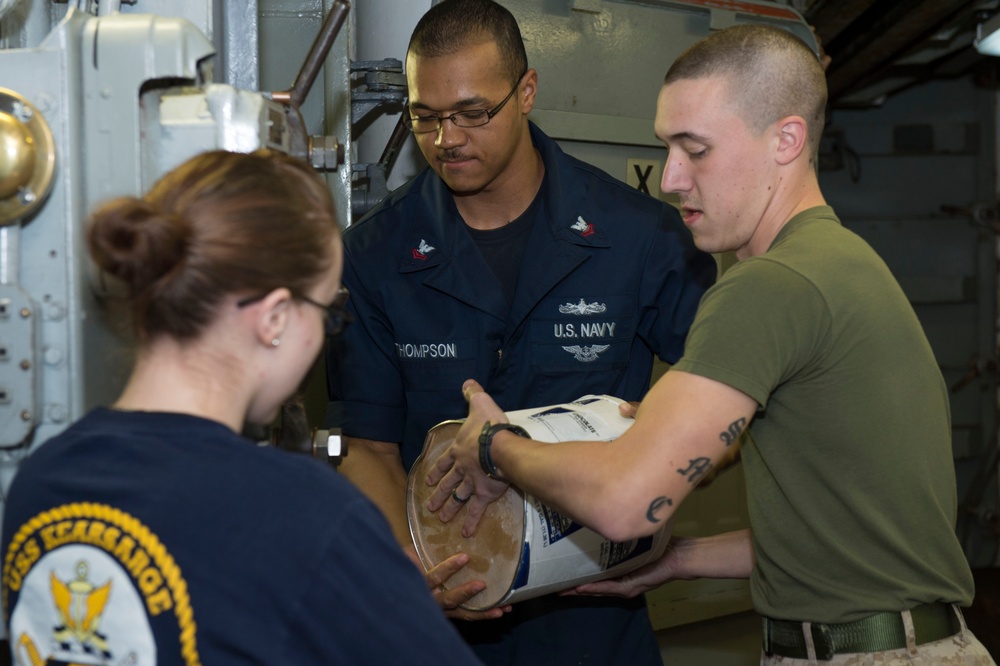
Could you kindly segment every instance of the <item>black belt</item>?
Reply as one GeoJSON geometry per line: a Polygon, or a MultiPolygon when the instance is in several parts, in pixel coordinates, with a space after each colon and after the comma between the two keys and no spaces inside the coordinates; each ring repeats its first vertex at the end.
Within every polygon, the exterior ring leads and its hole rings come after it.
{"type": "MultiPolygon", "coordinates": [[[[834,655],[841,654],[877,652],[907,648],[906,635],[901,612],[882,612],[854,622],[835,624],[812,623],[811,630],[817,660],[830,660],[834,655]]],[[[958,633],[962,628],[955,610],[950,604],[934,603],[919,606],[911,610],[916,644],[924,644],[940,640],[958,633]]],[[[790,658],[807,659],[808,655],[802,622],[779,620],[763,617],[763,650],[769,656],[776,655],[790,658]]]]}

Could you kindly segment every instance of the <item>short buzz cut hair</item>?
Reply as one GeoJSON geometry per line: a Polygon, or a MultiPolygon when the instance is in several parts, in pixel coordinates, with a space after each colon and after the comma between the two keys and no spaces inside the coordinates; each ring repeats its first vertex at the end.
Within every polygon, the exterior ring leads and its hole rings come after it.
{"type": "Polygon", "coordinates": [[[438,57],[452,54],[471,44],[487,41],[495,42],[499,51],[501,71],[514,83],[528,70],[527,58],[519,26],[510,11],[492,0],[444,0],[427,11],[416,25],[409,42],[407,52],[426,57],[438,57]]]}
{"type": "Polygon", "coordinates": [[[720,76],[727,80],[728,93],[748,128],[758,135],[779,119],[793,115],[801,116],[807,123],[807,141],[811,156],[816,156],[824,125],[827,90],[825,72],[817,55],[800,39],[784,29],[763,25],[743,24],[716,32],[688,48],[670,67],[664,81],[665,85],[681,80],[720,76]]]}

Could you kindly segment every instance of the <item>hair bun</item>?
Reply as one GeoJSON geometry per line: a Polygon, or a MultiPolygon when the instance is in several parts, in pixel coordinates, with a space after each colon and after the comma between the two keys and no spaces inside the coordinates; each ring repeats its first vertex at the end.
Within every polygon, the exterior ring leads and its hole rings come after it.
{"type": "Polygon", "coordinates": [[[126,197],[111,201],[99,207],[91,217],[87,240],[91,254],[99,268],[126,284],[133,294],[144,291],[181,265],[184,260],[189,241],[190,227],[182,218],[163,212],[145,200],[132,197],[126,197]]]}

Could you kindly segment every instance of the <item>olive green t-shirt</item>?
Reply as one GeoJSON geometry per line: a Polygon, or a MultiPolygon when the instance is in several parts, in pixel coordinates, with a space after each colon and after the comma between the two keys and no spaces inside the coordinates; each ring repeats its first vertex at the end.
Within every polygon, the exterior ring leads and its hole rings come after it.
{"type": "Polygon", "coordinates": [[[972,574],[954,532],[957,505],[947,389],[925,335],[908,300],[882,260],[860,237],[843,228],[831,208],[825,206],[803,211],[786,224],[765,254],[736,263],[704,297],[688,338],[684,356],[673,368],[726,383],[755,399],[760,407],[750,427],[753,441],[743,453],[756,563],[750,582],[756,611],[768,617],[827,623],[853,621],[879,611],[898,611],[933,601],[972,603],[972,574]]]}

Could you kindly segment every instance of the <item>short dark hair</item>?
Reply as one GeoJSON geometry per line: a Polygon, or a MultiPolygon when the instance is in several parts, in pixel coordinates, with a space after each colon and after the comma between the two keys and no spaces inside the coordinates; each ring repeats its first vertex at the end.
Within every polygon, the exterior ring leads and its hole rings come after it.
{"type": "Polygon", "coordinates": [[[526,52],[519,26],[510,11],[491,0],[444,0],[427,11],[417,24],[410,38],[407,52],[426,57],[435,57],[453,54],[468,45],[483,41],[492,41],[496,43],[501,59],[501,67],[512,83],[516,82],[528,68],[526,52]]]}
{"type": "Polygon", "coordinates": [[[333,256],[331,246],[339,231],[330,190],[321,177],[304,161],[276,152],[261,150],[249,154],[215,151],[199,154],[165,175],[143,197],[121,197],[103,204],[92,213],[87,231],[87,245],[98,268],[117,279],[128,289],[135,331],[141,343],[164,335],[181,341],[196,338],[215,317],[218,304],[229,294],[257,294],[286,286],[294,295],[303,295],[329,270],[333,256]]]}
{"type": "Polygon", "coordinates": [[[666,74],[665,85],[681,80],[721,76],[727,80],[727,93],[740,110],[740,114],[747,127],[758,134],[778,120],[789,115],[799,115],[807,121],[808,143],[813,155],[817,151],[824,124],[827,89],[825,73],[818,56],[800,39],[789,31],[771,26],[744,24],[718,31],[694,44],[677,58],[666,74]]]}

